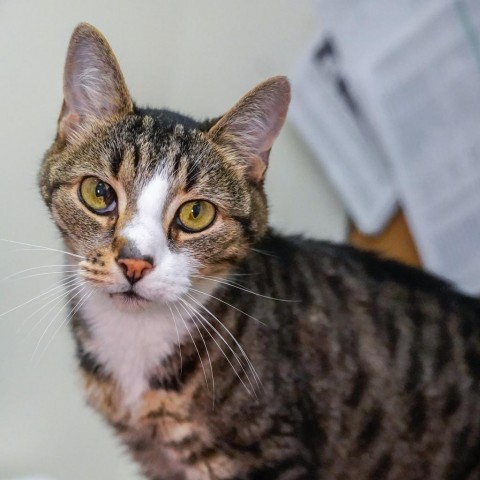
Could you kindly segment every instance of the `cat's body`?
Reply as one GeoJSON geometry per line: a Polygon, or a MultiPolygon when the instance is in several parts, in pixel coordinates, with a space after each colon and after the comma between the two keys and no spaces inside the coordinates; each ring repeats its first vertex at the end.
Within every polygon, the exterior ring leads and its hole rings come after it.
{"type": "Polygon", "coordinates": [[[480,302],[454,292],[449,286],[423,273],[346,247],[279,236],[269,230],[262,184],[271,145],[282,124],[288,103],[288,83],[279,77],[260,85],[217,121],[201,123],[164,111],[142,110],[133,106],[115,61],[102,36],[85,24],[75,31],[67,58],[65,103],[60,120],[58,138],[46,156],[39,179],[43,195],[72,253],[81,256],[81,277],[87,279],[85,297],[72,298],[72,306],[82,299],[72,325],[88,400],[116,430],[150,480],[171,480],[470,479],[480,478],[480,302]],[[84,89],[70,79],[86,81],[84,89]]]}

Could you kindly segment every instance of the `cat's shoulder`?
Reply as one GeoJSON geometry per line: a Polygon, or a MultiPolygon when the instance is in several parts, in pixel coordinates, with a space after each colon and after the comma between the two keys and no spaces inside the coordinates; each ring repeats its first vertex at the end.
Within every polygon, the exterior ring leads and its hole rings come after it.
{"type": "Polygon", "coordinates": [[[480,303],[479,299],[460,293],[453,285],[437,276],[421,269],[390,259],[383,257],[376,253],[362,250],[349,245],[328,241],[310,239],[300,235],[286,236],[270,231],[257,249],[268,252],[289,267],[299,262],[307,263],[311,268],[316,270],[322,275],[352,276],[368,284],[375,286],[396,285],[400,288],[426,295],[441,296],[446,299],[451,299],[470,306],[480,312],[480,303]]]}

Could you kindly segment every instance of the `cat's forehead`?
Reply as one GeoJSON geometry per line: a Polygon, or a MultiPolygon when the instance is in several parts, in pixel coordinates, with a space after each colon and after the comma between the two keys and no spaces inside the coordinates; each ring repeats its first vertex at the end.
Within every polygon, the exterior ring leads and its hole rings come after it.
{"type": "Polygon", "coordinates": [[[118,175],[121,169],[123,161],[129,159],[123,157],[133,156],[132,160],[136,169],[148,171],[169,168],[168,162],[170,162],[180,155],[187,156],[197,155],[201,152],[205,153],[206,142],[199,130],[185,127],[182,123],[169,123],[163,122],[149,115],[133,116],[112,126],[103,139],[103,148],[111,163],[112,174],[118,175]]]}
{"type": "Polygon", "coordinates": [[[80,160],[85,168],[92,168],[92,173],[103,177],[107,176],[116,179],[130,189],[139,188],[162,171],[164,178],[169,178],[173,181],[179,176],[192,176],[192,169],[194,164],[199,167],[206,163],[218,160],[213,148],[199,129],[180,123],[168,122],[150,115],[139,115],[130,117],[111,126],[91,144],[80,160]]]}

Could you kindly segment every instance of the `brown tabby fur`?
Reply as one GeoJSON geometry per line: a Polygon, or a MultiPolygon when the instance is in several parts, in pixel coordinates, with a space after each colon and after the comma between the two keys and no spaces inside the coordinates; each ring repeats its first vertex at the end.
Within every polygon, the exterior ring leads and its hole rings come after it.
{"type": "MultiPolygon", "coordinates": [[[[288,95],[288,84],[281,76],[258,86],[219,121],[199,123],[164,110],[142,110],[132,104],[113,53],[99,31],[83,24],[74,32],[66,69],[66,104],[69,96],[68,76],[75,67],[72,46],[86,39],[103,69],[112,99],[107,114],[93,120],[63,105],[56,142],[46,154],[39,177],[42,195],[71,252],[87,257],[80,264],[90,285],[101,287],[108,282],[110,271],[125,241],[120,230],[134,215],[141,188],[161,163],[171,182],[161,222],[171,250],[186,250],[198,260],[200,274],[224,278],[200,311],[210,321],[181,343],[181,351],[162,358],[150,373],[149,386],[135,407],[126,405],[113,373],[98,361],[97,340],[87,326],[81,309],[72,323],[88,401],[111,424],[150,480],[320,480],[480,479],[480,304],[427,274],[341,246],[278,236],[267,228],[267,207],[262,185],[269,152],[248,156],[248,138],[235,121],[239,111],[253,123],[270,99],[288,95]],[[87,175],[105,178],[115,190],[122,207],[117,215],[98,216],[84,208],[77,199],[78,182],[87,175]],[[193,236],[175,228],[171,222],[179,205],[191,198],[208,198],[217,205],[220,217],[213,227],[193,236]],[[212,365],[213,379],[208,367],[205,373],[201,364],[212,365]],[[247,363],[240,346],[245,350],[252,365],[247,363]]],[[[272,129],[278,131],[285,114],[271,111],[278,116],[272,129]]],[[[191,280],[197,288],[209,281],[191,280]]]]}

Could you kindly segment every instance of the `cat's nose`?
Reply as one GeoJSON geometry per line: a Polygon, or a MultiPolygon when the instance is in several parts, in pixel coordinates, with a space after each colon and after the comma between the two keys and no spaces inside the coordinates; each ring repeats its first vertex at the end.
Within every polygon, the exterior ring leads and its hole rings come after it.
{"type": "Polygon", "coordinates": [[[153,258],[147,255],[143,255],[134,247],[128,244],[121,249],[117,258],[117,262],[122,269],[126,278],[132,285],[144,277],[147,273],[153,269],[153,258]]]}

